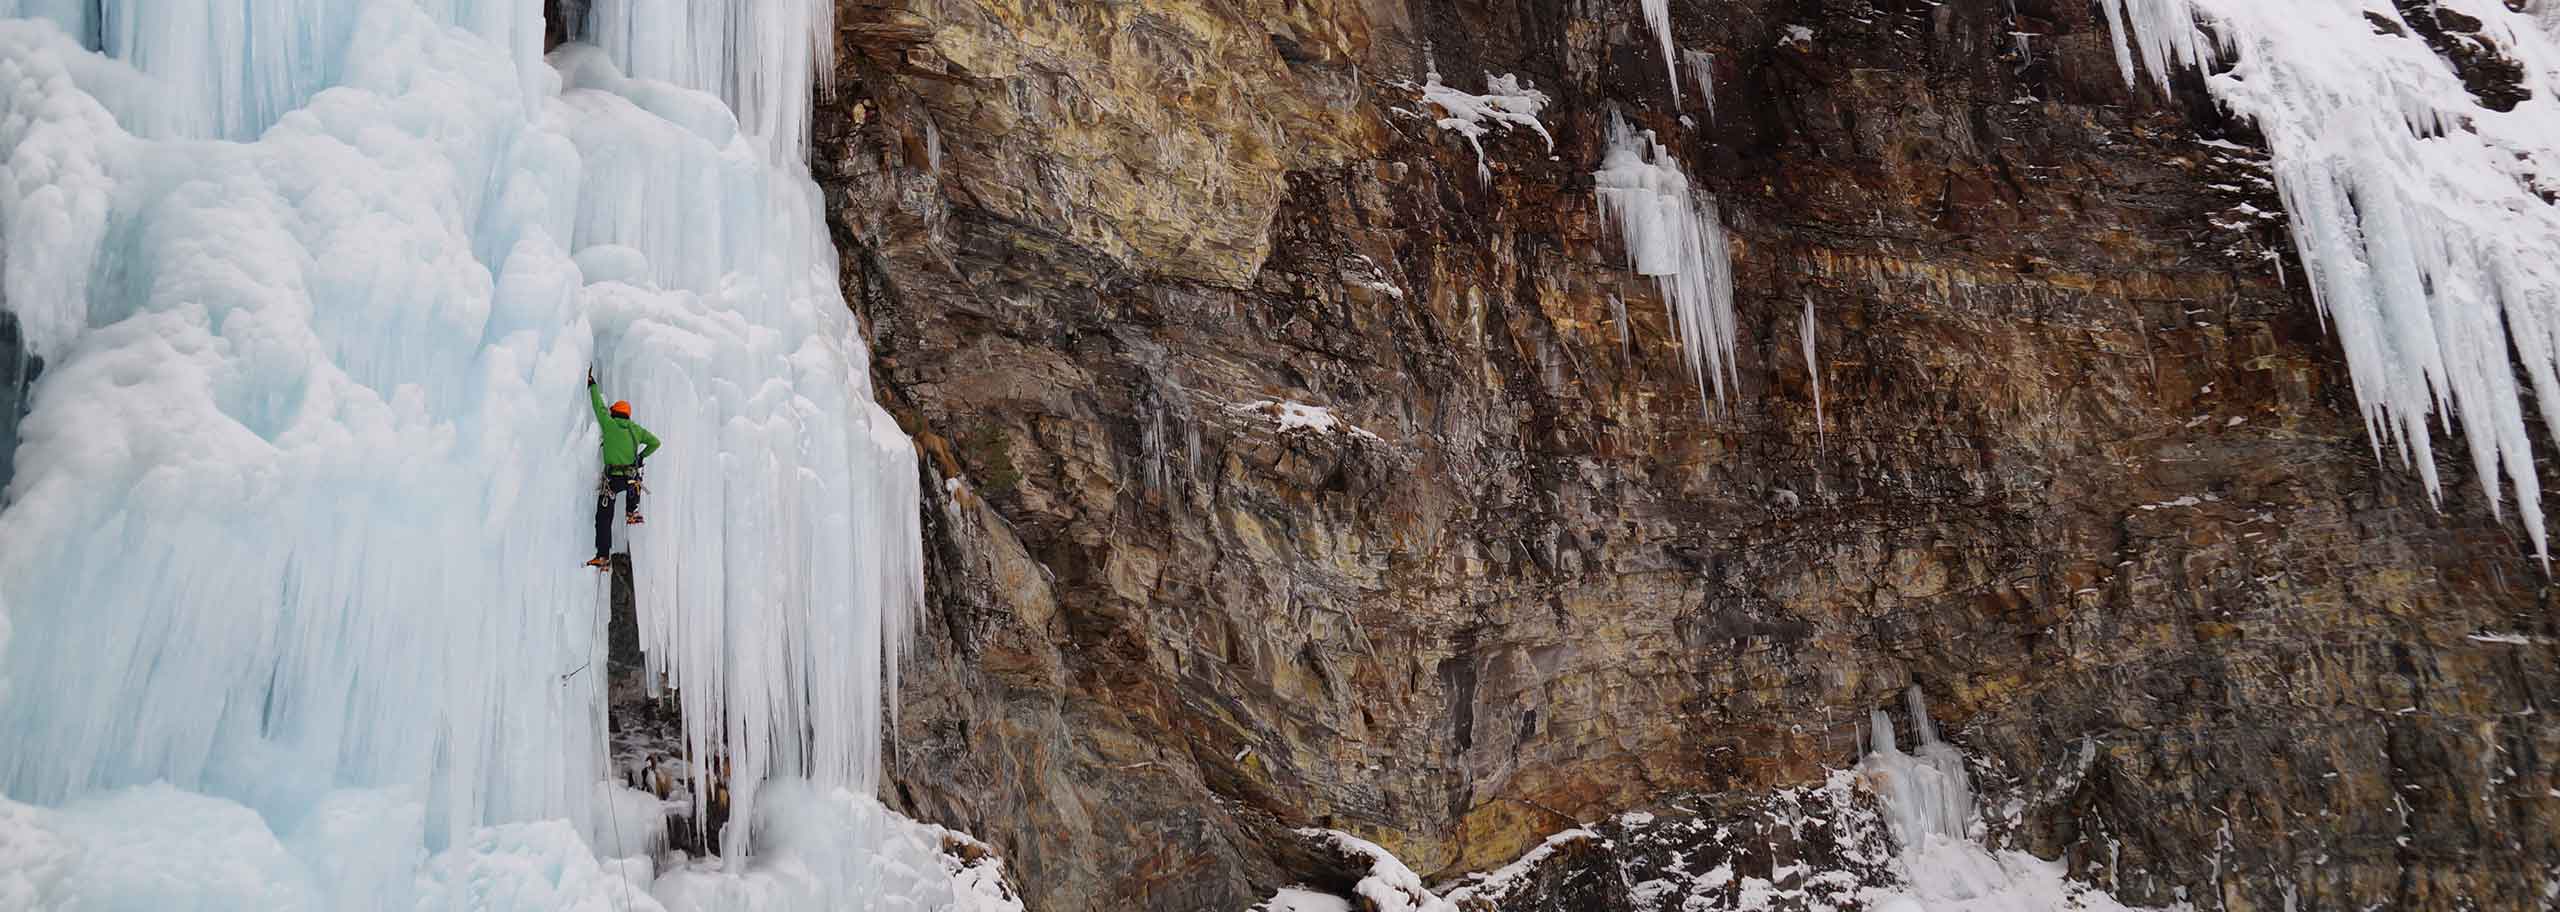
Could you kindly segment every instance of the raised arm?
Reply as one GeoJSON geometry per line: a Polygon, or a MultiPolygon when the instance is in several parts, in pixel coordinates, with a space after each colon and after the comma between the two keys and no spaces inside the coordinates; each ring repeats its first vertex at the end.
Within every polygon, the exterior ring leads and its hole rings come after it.
{"type": "Polygon", "coordinates": [[[607,405],[591,373],[589,380],[588,387],[591,399],[591,407],[597,421],[600,425],[606,422],[609,416],[607,405]]]}

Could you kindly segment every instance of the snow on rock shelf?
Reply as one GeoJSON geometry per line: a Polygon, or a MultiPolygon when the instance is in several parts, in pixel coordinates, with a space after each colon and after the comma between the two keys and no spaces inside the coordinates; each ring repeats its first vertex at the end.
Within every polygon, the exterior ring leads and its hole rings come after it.
{"type": "Polygon", "coordinates": [[[1354,891],[1362,901],[1362,908],[1383,912],[1456,912],[1456,907],[1429,889],[1418,875],[1391,853],[1379,845],[1341,831],[1313,828],[1297,830],[1298,835],[1322,842],[1354,859],[1365,859],[1369,866],[1365,874],[1355,885],[1354,891]]]}
{"type": "Polygon", "coordinates": [[[596,0],[594,38],[543,57],[541,0],[292,0],[233,9],[108,0],[1,6],[0,67],[0,297],[44,363],[0,522],[0,848],[0,907],[147,907],[186,894],[201,908],[654,907],[952,906],[963,867],[946,870],[942,841],[872,803],[882,707],[922,584],[914,452],[868,388],[868,354],[842,299],[818,193],[801,163],[808,95],[824,65],[831,3],[596,0]],[[581,383],[590,365],[667,445],[651,462],[649,523],[620,532],[637,568],[639,634],[651,675],[679,689],[690,754],[727,761],[734,818],[726,861],[650,872],[648,825],[619,819],[648,807],[604,782],[601,671],[607,584],[587,568],[597,436],[581,383]],[[758,795],[778,789],[794,800],[760,815],[758,795]]]}
{"type": "Polygon", "coordinates": [[[1354,912],[1351,903],[1346,899],[1297,887],[1283,887],[1267,900],[1255,906],[1247,912],[1354,912]]]}
{"type": "Polygon", "coordinates": [[[2550,553],[2520,384],[2510,364],[2522,367],[2546,427],[2560,426],[2560,261],[2560,209],[2548,201],[2560,184],[2560,45],[2535,17],[2496,0],[2456,0],[2416,5],[2377,0],[2102,0],[2125,80],[2146,71],[2165,91],[2177,66],[2204,68],[2211,96],[2262,132],[2310,285],[2345,354],[2378,458],[2386,440],[2404,465],[2414,465],[2432,494],[2440,489],[2429,422],[2461,426],[2480,485],[2494,507],[2509,487],[2538,556],[2550,553]],[[2448,53],[2430,47],[2428,34],[2443,35],[2448,53]],[[2432,18],[2424,29],[2409,22],[2412,15],[2432,18]]]}
{"type": "MultiPolygon", "coordinates": [[[[1639,912],[1768,912],[1774,910],[1917,912],[2132,912],[2101,889],[2070,879],[2063,865],[2012,849],[1996,849],[1971,785],[1967,759],[1937,735],[1916,690],[1907,696],[1917,744],[1904,752],[1886,713],[1874,713],[1872,750],[1854,769],[1835,771],[1821,784],[1773,791],[1765,796],[1697,796],[1669,803],[1662,814],[1633,812],[1554,834],[1515,862],[1493,872],[1466,875],[1435,896],[1402,862],[1374,843],[1333,830],[1300,830],[1300,835],[1366,869],[1353,891],[1359,900],[1379,909],[1430,912],[1497,909],[1522,896],[1565,907],[1627,908],[1639,912]]],[[[1267,912],[1352,907],[1351,900],[1293,886],[1256,907],[1267,912]]]]}
{"type": "Polygon", "coordinates": [[[1382,441],[1377,435],[1341,419],[1325,406],[1310,405],[1292,400],[1258,400],[1229,406],[1230,411],[1239,415],[1259,415],[1271,418],[1280,432],[1303,431],[1319,434],[1342,433],[1374,441],[1382,441]]]}
{"type": "Polygon", "coordinates": [[[1602,212],[1623,239],[1630,264],[1637,273],[1654,279],[1665,301],[1703,400],[1711,390],[1718,403],[1740,382],[1734,360],[1737,337],[1732,273],[1727,236],[1714,199],[1695,193],[1677,157],[1648,130],[1640,132],[1613,111],[1606,154],[1594,178],[1602,212]]]}
{"type": "Polygon", "coordinates": [[[1487,91],[1480,95],[1466,93],[1443,85],[1437,72],[1429,72],[1423,87],[1423,103],[1437,107],[1445,114],[1434,122],[1438,127],[1458,134],[1466,139],[1476,155],[1479,182],[1490,184],[1491,174],[1481,141],[1489,126],[1506,130],[1516,127],[1532,130],[1543,139],[1549,152],[1553,152],[1554,140],[1537,117],[1549,99],[1533,87],[1526,86],[1514,75],[1486,75],[1487,91]]]}

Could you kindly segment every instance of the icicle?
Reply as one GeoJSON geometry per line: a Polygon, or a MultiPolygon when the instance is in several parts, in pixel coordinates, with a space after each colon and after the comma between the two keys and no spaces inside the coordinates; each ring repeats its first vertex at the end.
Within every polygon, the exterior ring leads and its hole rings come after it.
{"type": "Polygon", "coordinates": [[[1822,370],[1816,355],[1816,327],[1812,300],[1808,298],[1805,303],[1800,324],[1800,333],[1803,358],[1811,382],[1816,418],[1818,441],[1825,432],[1825,423],[1823,411],[1822,370]]]}
{"type": "Polygon", "coordinates": [[[1641,0],[1642,13],[1658,40],[1662,57],[1664,61],[1675,111],[1679,106],[1681,90],[1678,74],[1679,57],[1675,50],[1675,41],[1669,7],[1670,0],[1641,0]]]}
{"type": "Polygon", "coordinates": [[[1684,48],[1682,56],[1699,88],[1709,116],[1708,124],[1713,125],[1716,117],[1716,97],[1714,67],[1715,54],[1684,48]]]}
{"type": "Polygon", "coordinates": [[[1739,379],[1734,362],[1736,335],[1728,241],[1713,198],[1693,193],[1678,160],[1648,131],[1639,132],[1613,112],[1608,149],[1594,178],[1602,212],[1617,228],[1635,272],[1656,279],[1703,399],[1721,402],[1739,379]]]}
{"type": "Polygon", "coordinates": [[[923,122],[928,173],[936,177],[940,176],[943,157],[943,147],[938,129],[930,116],[926,116],[923,122]]]}

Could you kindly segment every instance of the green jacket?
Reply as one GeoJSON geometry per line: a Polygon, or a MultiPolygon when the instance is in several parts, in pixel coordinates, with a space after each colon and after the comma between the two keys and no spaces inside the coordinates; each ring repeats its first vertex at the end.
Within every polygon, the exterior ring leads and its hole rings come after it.
{"type": "Polygon", "coordinates": [[[598,387],[590,383],[589,388],[593,409],[602,431],[602,456],[608,471],[636,466],[661,446],[659,439],[643,427],[630,419],[613,416],[598,387]]]}

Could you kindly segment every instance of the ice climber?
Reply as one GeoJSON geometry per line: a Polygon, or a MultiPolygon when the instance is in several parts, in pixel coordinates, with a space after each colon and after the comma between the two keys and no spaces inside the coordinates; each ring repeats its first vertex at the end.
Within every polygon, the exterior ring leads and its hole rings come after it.
{"type": "Polygon", "coordinates": [[[628,401],[615,401],[608,407],[591,370],[587,381],[591,403],[601,430],[601,448],[604,468],[595,509],[595,556],[587,565],[602,569],[609,566],[608,552],[611,546],[611,519],[617,496],[627,495],[626,523],[640,524],[641,471],[647,457],[660,447],[660,441],[652,433],[631,419],[632,407],[628,401]]]}

